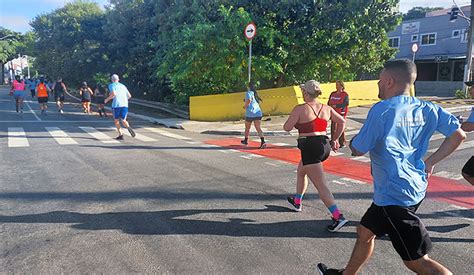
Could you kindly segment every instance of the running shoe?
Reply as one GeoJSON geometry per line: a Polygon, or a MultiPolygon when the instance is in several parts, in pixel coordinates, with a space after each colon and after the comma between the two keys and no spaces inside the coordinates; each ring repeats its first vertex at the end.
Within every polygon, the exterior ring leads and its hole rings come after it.
{"type": "Polygon", "coordinates": [[[321,263],[320,262],[317,266],[317,271],[318,271],[320,275],[342,275],[344,270],[345,269],[332,269],[328,268],[325,264],[321,263]]]}
{"type": "Polygon", "coordinates": [[[44,114],[44,110],[41,110],[41,115],[43,115],[44,114]]]}
{"type": "Polygon", "coordinates": [[[136,136],[136,134],[133,129],[129,126],[128,128],[127,128],[131,136],[134,137],[136,136]]]}
{"type": "Polygon", "coordinates": [[[261,145],[259,147],[259,149],[263,149],[266,148],[266,142],[265,142],[261,143],[261,145]]]}
{"type": "Polygon", "coordinates": [[[115,138],[117,140],[123,140],[124,139],[123,135],[120,135],[115,138]]]}
{"type": "Polygon", "coordinates": [[[332,218],[333,222],[332,224],[328,225],[328,227],[327,227],[330,232],[335,232],[337,231],[348,222],[348,220],[344,218],[342,214],[341,214],[339,218],[339,219],[335,220],[337,219],[332,218]]]}
{"type": "Polygon", "coordinates": [[[300,212],[302,211],[302,207],[301,204],[296,204],[294,200],[294,197],[289,196],[288,198],[287,196],[287,200],[292,207],[292,211],[293,210],[296,212],[300,212]]]}
{"type": "Polygon", "coordinates": [[[248,145],[248,141],[245,139],[243,140],[241,140],[241,144],[246,145],[248,145]]]}
{"type": "Polygon", "coordinates": [[[59,112],[62,114],[64,113],[62,109],[61,108],[59,112]]]}

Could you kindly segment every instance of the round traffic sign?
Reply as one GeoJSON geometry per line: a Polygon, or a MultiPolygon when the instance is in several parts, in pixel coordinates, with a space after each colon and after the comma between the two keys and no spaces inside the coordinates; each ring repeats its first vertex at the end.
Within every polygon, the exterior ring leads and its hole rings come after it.
{"type": "Polygon", "coordinates": [[[249,23],[245,28],[244,33],[245,37],[249,40],[251,40],[255,37],[256,33],[256,25],[252,22],[253,23],[249,23]]]}
{"type": "Polygon", "coordinates": [[[417,43],[413,43],[411,48],[413,53],[416,53],[418,50],[418,44],[417,43]]]}

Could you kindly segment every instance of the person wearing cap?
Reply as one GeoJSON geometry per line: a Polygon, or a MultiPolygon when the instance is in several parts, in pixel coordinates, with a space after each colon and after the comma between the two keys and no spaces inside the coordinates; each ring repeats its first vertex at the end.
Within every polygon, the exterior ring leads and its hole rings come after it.
{"type": "Polygon", "coordinates": [[[332,223],[326,228],[331,232],[335,232],[348,222],[341,213],[335,202],[333,195],[327,185],[322,164],[329,156],[331,149],[335,151],[339,148],[338,139],[344,127],[345,119],[332,108],[318,101],[317,98],[321,93],[320,84],[313,79],[300,86],[303,94],[304,104],[298,105],[293,109],[283,127],[284,130],[288,132],[295,128],[299,131],[299,136],[297,141],[301,156],[297,171],[296,191],[296,195],[286,198],[293,210],[298,212],[302,210],[302,199],[308,184],[306,176],[308,176],[318,191],[320,198],[328,209],[332,217],[332,223]],[[326,134],[327,125],[329,120],[335,122],[338,126],[335,133],[330,140],[326,134]]]}
{"type": "Polygon", "coordinates": [[[82,84],[79,90],[79,93],[81,97],[82,104],[84,111],[84,113],[90,114],[91,112],[90,106],[91,98],[93,94],[93,92],[89,86],[88,88],[87,82],[82,82],[82,84]]]}
{"type": "Polygon", "coordinates": [[[121,131],[120,120],[123,126],[128,129],[129,133],[134,138],[136,134],[129,124],[127,120],[128,108],[128,100],[132,97],[126,86],[119,82],[119,77],[115,73],[111,77],[112,82],[108,87],[110,93],[108,97],[104,101],[105,104],[113,99],[112,104],[113,113],[114,119],[114,123],[117,129],[118,135],[116,138],[118,140],[123,140],[123,135],[121,131]]]}
{"type": "Polygon", "coordinates": [[[58,108],[58,112],[63,113],[64,103],[65,97],[65,93],[67,89],[67,88],[61,77],[58,77],[57,79],[57,83],[56,81],[51,88],[54,92],[55,100],[58,108]]]}
{"type": "Polygon", "coordinates": [[[358,274],[363,265],[370,257],[374,249],[376,236],[388,235],[395,249],[409,269],[418,274],[452,274],[448,269],[428,256],[432,245],[427,229],[416,213],[426,195],[428,179],[433,172],[435,165],[454,151],[466,137],[457,118],[438,105],[417,99],[409,94],[417,76],[416,65],[409,59],[400,59],[387,62],[380,74],[378,84],[380,101],[371,108],[360,131],[351,141],[349,146],[353,156],[361,156],[370,151],[371,167],[374,190],[373,202],[362,218],[357,228],[357,239],[349,261],[344,269],[331,269],[322,263],[317,264],[317,268],[320,274],[358,274]],[[447,137],[438,150],[423,160],[429,146],[429,140],[436,130],[447,137]]]}
{"type": "MultiPolygon", "coordinates": [[[[462,168],[462,175],[467,181],[473,185],[474,185],[474,156],[471,156],[471,157],[462,168]]],[[[466,121],[462,123],[461,128],[462,129],[466,132],[470,132],[474,131],[474,107],[472,107],[471,113],[467,120],[466,121]]],[[[465,83],[468,87],[469,85],[470,94],[472,99],[474,99],[474,89],[472,89],[473,84],[474,86],[474,81],[465,82],[465,83]]]]}

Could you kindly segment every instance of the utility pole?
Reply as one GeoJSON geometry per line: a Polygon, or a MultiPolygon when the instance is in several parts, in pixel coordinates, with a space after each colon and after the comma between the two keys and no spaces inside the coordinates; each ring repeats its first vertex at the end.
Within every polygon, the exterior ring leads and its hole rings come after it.
{"type": "MultiPolygon", "coordinates": [[[[467,56],[464,74],[464,82],[466,82],[471,80],[472,74],[472,64],[473,44],[474,34],[473,36],[474,26],[473,22],[474,18],[474,0],[471,0],[471,5],[469,28],[468,37],[467,56]]],[[[468,89],[467,85],[463,84],[463,85],[465,96],[467,97],[469,92],[468,89]]]]}

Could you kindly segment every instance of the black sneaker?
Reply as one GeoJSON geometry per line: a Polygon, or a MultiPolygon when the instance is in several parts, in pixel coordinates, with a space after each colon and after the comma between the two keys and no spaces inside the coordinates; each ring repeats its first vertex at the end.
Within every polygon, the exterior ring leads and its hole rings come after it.
{"type": "Polygon", "coordinates": [[[333,222],[332,224],[328,225],[328,227],[327,227],[330,232],[335,232],[337,231],[348,222],[348,220],[344,218],[342,214],[341,214],[339,218],[339,219],[335,220],[337,219],[332,218],[333,222]]]}
{"type": "Polygon", "coordinates": [[[287,200],[292,207],[292,211],[293,210],[296,212],[300,212],[302,211],[302,207],[301,204],[296,204],[294,200],[294,197],[289,196],[288,198],[287,196],[287,200]]]}
{"type": "Polygon", "coordinates": [[[130,127],[127,128],[131,136],[134,137],[136,136],[136,134],[132,128],[130,127]]]}
{"type": "Polygon", "coordinates": [[[248,145],[248,140],[245,139],[241,141],[241,144],[246,145],[248,145]]]}
{"type": "Polygon", "coordinates": [[[317,266],[317,271],[318,271],[320,275],[342,275],[344,270],[345,269],[332,269],[328,268],[325,264],[321,263],[320,262],[317,266]]]}
{"type": "Polygon", "coordinates": [[[124,140],[123,135],[120,135],[115,138],[117,140],[123,140],[123,138],[124,140]]]}
{"type": "Polygon", "coordinates": [[[259,149],[262,149],[266,148],[266,143],[264,142],[260,144],[262,145],[259,146],[259,149]]]}

